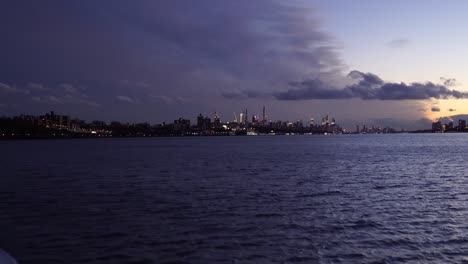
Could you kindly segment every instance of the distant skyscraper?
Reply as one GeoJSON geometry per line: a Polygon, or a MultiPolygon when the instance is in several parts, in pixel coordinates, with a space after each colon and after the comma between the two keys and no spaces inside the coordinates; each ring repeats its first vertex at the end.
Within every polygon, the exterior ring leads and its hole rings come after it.
{"type": "Polygon", "coordinates": [[[217,113],[215,111],[214,116],[214,127],[216,128],[220,128],[221,126],[221,122],[219,117],[217,113]]]}
{"type": "Polygon", "coordinates": [[[439,121],[435,122],[433,122],[432,125],[432,132],[435,133],[440,132],[441,130],[441,122],[439,121]]]}
{"type": "Polygon", "coordinates": [[[209,117],[205,117],[204,120],[204,130],[208,130],[212,128],[211,119],[209,117]]]}
{"type": "Polygon", "coordinates": [[[264,123],[266,123],[266,117],[265,106],[263,106],[263,110],[262,121],[264,123]]]}
{"type": "Polygon", "coordinates": [[[199,116],[197,118],[197,125],[198,129],[202,131],[211,129],[211,121],[209,117],[205,117],[201,114],[199,114],[199,116]]]}
{"type": "Polygon", "coordinates": [[[239,123],[242,124],[244,123],[244,113],[241,112],[239,118],[239,123]]]}
{"type": "Polygon", "coordinates": [[[197,126],[199,129],[203,128],[204,124],[204,118],[201,113],[200,113],[198,117],[197,118],[197,126]]]}
{"type": "Polygon", "coordinates": [[[190,129],[190,120],[181,118],[177,119],[179,120],[174,120],[174,130],[178,131],[182,131],[190,129]]]}
{"type": "Polygon", "coordinates": [[[464,132],[466,124],[466,120],[461,119],[459,120],[458,131],[460,132],[464,132]]]}
{"type": "Polygon", "coordinates": [[[246,107],[245,112],[245,119],[244,117],[245,124],[248,124],[249,120],[248,122],[248,111],[246,107]]]}

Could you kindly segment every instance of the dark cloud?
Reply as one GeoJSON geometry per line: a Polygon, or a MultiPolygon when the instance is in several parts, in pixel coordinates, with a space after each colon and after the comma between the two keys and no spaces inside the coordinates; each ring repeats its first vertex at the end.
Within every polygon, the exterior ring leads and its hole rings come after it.
{"type": "Polygon", "coordinates": [[[448,87],[452,86],[456,86],[457,84],[457,80],[453,78],[448,78],[440,77],[441,82],[442,80],[443,85],[448,87]]]}
{"type": "Polygon", "coordinates": [[[16,88],[10,85],[2,83],[0,83],[0,92],[9,93],[14,93],[18,91],[16,88]]]}
{"type": "Polygon", "coordinates": [[[222,95],[224,98],[231,99],[243,99],[248,98],[248,97],[245,92],[241,91],[231,91],[227,92],[223,92],[222,95]]]}
{"type": "Polygon", "coordinates": [[[190,100],[186,98],[179,96],[175,96],[175,97],[159,94],[160,95],[150,94],[149,93],[148,97],[153,100],[157,103],[161,103],[162,102],[169,105],[172,104],[177,103],[181,104],[189,102],[190,100]]]}
{"type": "Polygon", "coordinates": [[[456,110],[457,109],[449,108],[448,111],[451,112],[455,112],[456,110]]]}
{"type": "Polygon", "coordinates": [[[340,90],[334,89],[322,81],[318,79],[311,80],[307,80],[302,82],[298,82],[290,83],[291,86],[298,87],[284,92],[278,92],[274,94],[274,97],[279,100],[295,100],[318,99],[349,99],[353,97],[347,90],[340,90]]]}
{"type": "Polygon", "coordinates": [[[445,86],[436,84],[430,82],[422,83],[387,83],[374,74],[370,73],[364,73],[357,71],[353,71],[347,76],[358,81],[356,84],[349,85],[341,89],[328,85],[319,79],[309,80],[303,82],[290,84],[295,88],[284,91],[275,93],[274,97],[279,100],[297,100],[320,99],[342,99],[359,98],[365,100],[420,100],[431,99],[468,98],[468,93],[449,89],[445,86]]]}
{"type": "Polygon", "coordinates": [[[58,104],[65,104],[64,100],[58,98],[58,97],[51,95],[47,95],[45,96],[32,96],[31,99],[36,102],[41,103],[45,103],[53,105],[58,104]]]}
{"type": "MultiPolygon", "coordinates": [[[[0,82],[22,84],[18,89],[35,91],[28,99],[7,95],[13,100],[31,110],[36,106],[27,102],[34,96],[37,103],[64,101],[63,96],[44,89],[63,83],[74,83],[87,87],[85,94],[95,102],[106,107],[111,107],[118,95],[142,102],[134,109],[166,117],[164,113],[173,110],[192,112],[197,109],[184,109],[185,105],[176,107],[174,98],[181,97],[200,102],[199,98],[212,98],[211,101],[222,100],[221,94],[232,97],[240,88],[247,97],[261,98],[291,81],[329,74],[333,75],[344,67],[339,55],[335,39],[319,28],[320,22],[315,19],[315,11],[302,1],[259,0],[255,1],[182,0],[164,1],[140,0],[129,2],[125,0],[107,0],[101,1],[87,0],[68,2],[57,0],[17,0],[0,2],[0,34],[8,39],[0,46],[0,57],[9,63],[0,64],[0,82]],[[154,100],[164,101],[164,108],[154,109],[154,100]],[[160,98],[147,98],[149,94],[156,95],[160,98]]],[[[75,86],[61,91],[71,96],[80,96],[81,90],[75,86]]],[[[117,117],[128,112],[122,107],[107,111],[117,117]]],[[[7,90],[6,86],[0,89],[7,90]]]]}
{"type": "Polygon", "coordinates": [[[381,78],[374,74],[370,73],[365,73],[358,71],[354,70],[349,73],[348,76],[349,77],[353,79],[359,80],[361,86],[367,86],[380,85],[384,84],[383,80],[381,78]]]}
{"type": "Polygon", "coordinates": [[[26,89],[33,91],[42,91],[42,92],[46,91],[50,91],[50,88],[47,87],[42,84],[36,83],[28,83],[26,89]]]}
{"type": "Polygon", "coordinates": [[[238,90],[236,91],[230,91],[221,93],[221,94],[224,98],[231,99],[236,99],[255,98],[267,98],[272,97],[271,93],[258,91],[252,90],[238,90]]]}
{"type": "Polygon", "coordinates": [[[56,105],[58,104],[67,105],[78,105],[88,107],[97,107],[101,105],[93,100],[86,92],[86,88],[82,86],[78,86],[71,84],[61,84],[57,86],[48,87],[42,84],[36,83],[29,83],[24,86],[20,86],[19,90],[23,91],[27,91],[30,97],[21,97],[22,100],[27,103],[30,103],[29,99],[36,103],[56,105]]]}
{"type": "Polygon", "coordinates": [[[398,38],[400,39],[395,39],[386,43],[386,46],[390,48],[403,48],[407,46],[410,42],[408,39],[404,38],[398,38]]]}
{"type": "Polygon", "coordinates": [[[150,94],[149,97],[159,102],[164,102],[162,103],[171,104],[175,102],[174,98],[168,96],[162,95],[156,95],[150,94]]]}
{"type": "Polygon", "coordinates": [[[440,112],[441,110],[439,107],[435,106],[434,105],[431,109],[432,112],[440,112]]]}
{"type": "Polygon", "coordinates": [[[137,104],[138,102],[138,101],[134,99],[129,97],[129,96],[118,95],[117,97],[116,95],[116,99],[120,101],[133,104],[137,104]]]}

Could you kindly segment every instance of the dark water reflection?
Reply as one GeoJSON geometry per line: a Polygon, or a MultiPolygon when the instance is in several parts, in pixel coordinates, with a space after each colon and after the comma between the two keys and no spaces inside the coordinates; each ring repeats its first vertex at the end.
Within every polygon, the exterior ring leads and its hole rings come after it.
{"type": "Polygon", "coordinates": [[[163,263],[167,262],[212,263],[387,263],[411,262],[458,263],[468,260],[468,196],[467,159],[468,135],[426,135],[365,135],[331,136],[116,139],[93,140],[0,142],[0,229],[0,247],[14,255],[20,263],[163,263]]]}

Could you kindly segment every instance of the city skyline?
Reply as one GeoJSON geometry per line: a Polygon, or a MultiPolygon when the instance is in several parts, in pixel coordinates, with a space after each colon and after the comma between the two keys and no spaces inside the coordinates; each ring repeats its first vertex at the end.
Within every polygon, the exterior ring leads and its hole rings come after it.
{"type": "Polygon", "coordinates": [[[465,74],[468,38],[467,29],[460,27],[467,21],[463,12],[468,6],[465,1],[452,1],[449,6],[439,1],[396,1],[380,3],[366,0],[355,3],[340,1],[258,1],[254,3],[244,0],[233,2],[206,0],[194,2],[188,1],[158,2],[141,0],[130,3],[126,1],[82,1],[73,3],[51,0],[38,2],[22,0],[2,2],[0,8],[6,12],[1,18],[0,31],[9,39],[2,44],[0,54],[6,63],[0,64],[0,115],[11,116],[26,112],[39,113],[54,109],[58,112],[72,113],[85,119],[114,120],[159,123],[198,112],[208,116],[215,112],[227,119],[236,110],[248,109],[262,116],[260,105],[268,105],[270,114],[282,120],[306,120],[328,114],[340,117],[345,127],[352,130],[355,124],[371,123],[411,130],[428,128],[435,118],[459,116],[468,113],[466,103],[467,91],[464,87],[467,81],[465,74]]]}
{"type": "MultiPolygon", "coordinates": [[[[130,122],[127,120],[116,119],[108,120],[100,120],[95,118],[89,119],[83,119],[79,116],[67,113],[59,113],[53,110],[48,111],[44,114],[32,113],[22,113],[18,115],[6,116],[0,116],[0,119],[18,118],[31,120],[34,119],[40,120],[45,118],[48,116],[56,116],[64,119],[70,127],[70,122],[73,121],[80,123],[101,123],[105,124],[118,123],[130,125],[146,124],[153,125],[163,125],[176,124],[179,122],[187,122],[195,125],[200,123],[200,119],[205,119],[211,124],[256,124],[284,123],[288,124],[301,123],[306,126],[313,125],[333,124],[337,123],[336,118],[328,114],[325,115],[317,118],[312,116],[308,119],[305,120],[301,119],[283,120],[276,118],[267,115],[267,108],[263,106],[261,115],[252,113],[249,116],[247,108],[238,112],[233,112],[230,118],[219,115],[216,111],[210,114],[199,113],[198,115],[179,117],[178,118],[165,120],[161,122],[151,122],[147,120],[140,122],[130,122]]],[[[352,126],[375,127],[382,127],[382,124],[364,123],[356,123],[352,126]]],[[[343,129],[349,132],[353,132],[353,127],[343,129]]]]}
{"type": "Polygon", "coordinates": [[[312,118],[306,121],[302,120],[291,121],[287,120],[274,120],[268,118],[265,105],[262,109],[262,116],[254,114],[249,115],[247,108],[238,115],[234,113],[232,121],[224,120],[215,112],[212,117],[199,114],[195,119],[180,117],[172,122],[164,122],[159,124],[122,122],[115,120],[108,122],[100,120],[87,121],[52,111],[42,115],[25,115],[6,117],[0,117],[0,136],[5,139],[14,138],[45,138],[108,137],[181,136],[221,136],[266,135],[349,134],[380,134],[406,132],[415,133],[442,133],[467,132],[466,119],[458,119],[457,125],[452,118],[447,119],[441,118],[432,122],[431,128],[411,131],[400,130],[389,127],[376,126],[372,124],[356,124],[354,131],[340,126],[334,117],[326,115],[316,120],[312,118]]]}
{"type": "MultiPolygon", "coordinates": [[[[222,120],[216,112],[210,117],[199,114],[194,122],[189,119],[181,117],[170,122],[165,122],[158,124],[121,122],[116,120],[109,122],[99,120],[87,121],[74,117],[51,111],[41,115],[24,115],[8,117],[0,117],[0,137],[4,139],[66,138],[99,137],[143,137],[166,136],[209,136],[278,135],[349,134],[380,134],[404,132],[391,128],[364,124],[356,126],[357,130],[347,130],[340,126],[334,117],[326,115],[316,120],[312,118],[306,121],[300,120],[292,121],[267,119],[266,108],[263,106],[261,118],[256,114],[248,115],[248,109],[238,115],[234,115],[232,120],[222,120]]],[[[439,132],[445,132],[445,128],[439,132]]]]}

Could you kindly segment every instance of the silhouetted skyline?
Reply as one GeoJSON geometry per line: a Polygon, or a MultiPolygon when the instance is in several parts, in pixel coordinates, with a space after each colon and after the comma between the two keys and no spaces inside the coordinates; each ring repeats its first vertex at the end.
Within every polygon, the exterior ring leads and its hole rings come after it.
{"type": "Polygon", "coordinates": [[[394,133],[399,131],[388,127],[357,125],[357,131],[343,129],[333,116],[326,115],[318,119],[287,121],[268,119],[266,108],[263,106],[261,119],[257,114],[249,115],[247,108],[238,115],[234,113],[233,120],[224,120],[215,112],[212,117],[199,114],[194,122],[189,119],[181,117],[170,122],[165,122],[158,124],[151,124],[147,122],[139,123],[132,123],[115,121],[109,122],[94,120],[90,122],[51,111],[42,115],[24,115],[9,117],[0,117],[0,138],[64,138],[97,137],[140,137],[163,136],[211,136],[274,135],[351,134],[384,133],[394,133]]]}

